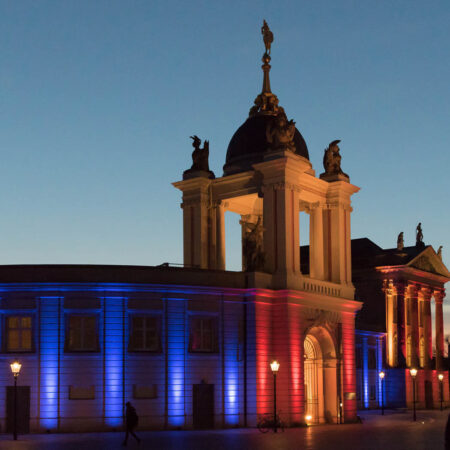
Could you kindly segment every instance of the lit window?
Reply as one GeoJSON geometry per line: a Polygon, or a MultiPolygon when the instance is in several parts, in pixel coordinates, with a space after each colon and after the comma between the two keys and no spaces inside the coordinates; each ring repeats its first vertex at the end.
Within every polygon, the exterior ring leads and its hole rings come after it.
{"type": "Polygon", "coordinates": [[[212,353],[218,351],[217,346],[217,319],[214,317],[191,317],[190,326],[190,340],[189,351],[194,352],[208,352],[212,353]]]}
{"type": "Polygon", "coordinates": [[[160,321],[158,316],[139,316],[135,315],[131,316],[130,325],[130,330],[129,351],[146,352],[161,352],[160,335],[160,321]]]}
{"type": "Polygon", "coordinates": [[[66,343],[66,351],[73,352],[88,352],[99,351],[97,327],[97,317],[90,315],[77,315],[68,315],[67,320],[66,343]]]}
{"type": "Polygon", "coordinates": [[[6,316],[6,352],[28,352],[33,351],[32,332],[32,316],[6,316]]]}

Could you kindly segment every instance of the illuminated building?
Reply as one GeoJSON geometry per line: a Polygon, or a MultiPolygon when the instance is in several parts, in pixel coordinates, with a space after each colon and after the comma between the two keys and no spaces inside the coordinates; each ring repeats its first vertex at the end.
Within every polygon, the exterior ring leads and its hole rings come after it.
{"type": "Polygon", "coordinates": [[[412,383],[409,368],[418,368],[416,385],[417,392],[415,405],[419,408],[438,408],[440,401],[440,389],[439,374],[444,374],[443,399],[446,404],[449,399],[448,386],[448,368],[444,358],[444,339],[443,302],[445,295],[444,285],[450,278],[450,274],[439,256],[432,247],[419,242],[415,246],[404,247],[402,242],[397,248],[383,249],[368,239],[354,239],[352,243],[353,279],[356,289],[356,297],[364,302],[362,310],[358,314],[356,324],[358,330],[366,330],[357,334],[357,360],[358,398],[360,407],[377,407],[380,403],[381,386],[377,374],[383,368],[386,373],[385,381],[386,385],[385,405],[390,406],[412,406],[412,383]]]}
{"type": "MultiPolygon", "coordinates": [[[[325,172],[317,177],[310,162],[307,144],[270,89],[270,44],[266,28],[263,62],[263,88],[243,125],[234,134],[228,148],[223,176],[216,179],[207,164],[208,146],[194,136],[193,165],[174,186],[182,191],[184,268],[165,265],[154,267],[122,266],[44,265],[0,266],[1,343],[4,372],[0,373],[6,385],[10,376],[9,364],[14,358],[21,362],[19,423],[23,430],[75,431],[115,429],[123,424],[124,403],[129,400],[136,406],[142,428],[198,428],[256,426],[258,415],[273,412],[273,387],[270,363],[275,358],[280,364],[277,374],[277,404],[287,425],[310,423],[355,422],[357,409],[355,350],[355,316],[363,302],[354,299],[350,222],[351,196],[359,190],[340,169],[339,141],[332,141],[325,154],[325,172]],[[243,270],[238,272],[225,271],[225,213],[235,213],[241,217],[243,270]],[[300,248],[300,213],[310,220],[308,260],[302,258],[300,248]]],[[[0,413],[2,429],[10,427],[9,390],[0,390],[0,413]]]]}

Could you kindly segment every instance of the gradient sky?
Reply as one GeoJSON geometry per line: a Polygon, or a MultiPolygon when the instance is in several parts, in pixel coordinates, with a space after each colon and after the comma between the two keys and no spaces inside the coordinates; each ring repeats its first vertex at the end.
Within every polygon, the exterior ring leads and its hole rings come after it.
{"type": "MultiPolygon", "coordinates": [[[[228,143],[235,130],[245,119],[262,83],[261,58],[263,50],[260,28],[264,17],[273,31],[271,89],[305,138],[316,173],[322,172],[322,151],[333,139],[341,139],[342,168],[362,190],[353,197],[352,237],[369,237],[382,247],[395,247],[398,232],[405,231],[405,245],[414,245],[416,223],[422,222],[425,244],[443,245],[444,262],[450,267],[449,151],[450,135],[450,2],[446,1],[257,1],[216,2],[210,1],[26,1],[0,0],[0,162],[1,216],[0,263],[97,263],[154,265],[165,261],[182,263],[181,195],[170,183],[179,180],[191,163],[191,134],[210,139],[210,167],[220,177],[228,143]]],[[[229,220],[229,267],[235,267],[239,237],[235,219],[229,220]]]]}

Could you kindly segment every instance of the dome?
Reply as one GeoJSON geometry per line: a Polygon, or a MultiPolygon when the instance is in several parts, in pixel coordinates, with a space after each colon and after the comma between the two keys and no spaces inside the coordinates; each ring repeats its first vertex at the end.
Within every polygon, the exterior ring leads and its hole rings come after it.
{"type": "MultiPolygon", "coordinates": [[[[266,130],[271,121],[275,120],[274,115],[262,114],[260,115],[254,115],[250,117],[240,126],[231,139],[228,148],[224,168],[224,175],[229,175],[250,170],[253,164],[263,161],[264,155],[268,152],[270,145],[267,140],[266,134],[266,130]]],[[[306,143],[299,131],[296,128],[293,139],[295,149],[294,153],[309,160],[309,155],[306,143]]]]}

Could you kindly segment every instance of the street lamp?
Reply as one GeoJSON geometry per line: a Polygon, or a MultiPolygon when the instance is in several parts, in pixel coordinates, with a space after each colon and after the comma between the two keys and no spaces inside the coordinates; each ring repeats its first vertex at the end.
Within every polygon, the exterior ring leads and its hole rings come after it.
{"type": "Polygon", "coordinates": [[[274,412],[273,416],[274,424],[274,432],[277,433],[277,423],[276,402],[276,376],[279,369],[280,365],[275,359],[274,361],[272,361],[270,365],[274,378],[274,412]]]}
{"type": "Polygon", "coordinates": [[[381,381],[381,406],[382,410],[381,414],[384,415],[384,383],[385,373],[384,371],[380,371],[379,373],[379,377],[381,381]]]}
{"type": "Polygon", "coordinates": [[[14,406],[13,435],[13,439],[17,441],[17,379],[19,375],[21,368],[21,364],[17,361],[16,361],[9,365],[14,376],[14,406]]]}
{"type": "Polygon", "coordinates": [[[438,378],[440,382],[440,411],[444,410],[443,409],[443,382],[444,376],[442,373],[438,375],[438,378]]]}
{"type": "Polygon", "coordinates": [[[416,421],[416,387],[415,385],[416,381],[417,369],[413,368],[410,369],[410,374],[412,378],[413,382],[413,421],[416,421]]]}

